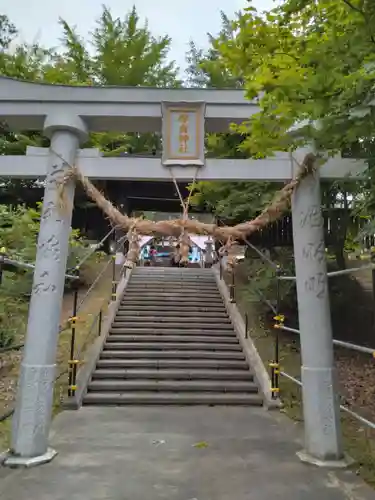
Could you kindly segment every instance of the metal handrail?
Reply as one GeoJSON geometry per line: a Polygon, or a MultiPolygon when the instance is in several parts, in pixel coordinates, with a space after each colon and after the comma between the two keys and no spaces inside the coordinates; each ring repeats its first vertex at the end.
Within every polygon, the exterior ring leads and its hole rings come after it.
{"type": "MultiPolygon", "coordinates": [[[[276,276],[278,285],[277,290],[277,307],[275,308],[271,303],[255,285],[254,291],[259,295],[261,299],[272,311],[275,315],[276,324],[274,325],[275,329],[275,360],[270,363],[271,371],[271,391],[274,398],[279,393],[279,383],[278,379],[279,375],[284,377],[301,387],[303,383],[298,379],[280,369],[279,358],[279,338],[278,334],[280,330],[300,335],[299,329],[289,327],[284,325],[284,318],[279,312],[279,305],[280,300],[279,285],[281,281],[296,281],[296,276],[283,276],[280,266],[276,264],[272,261],[257,248],[247,240],[244,240],[246,244],[256,252],[262,259],[273,267],[277,271],[276,276]]],[[[375,359],[375,349],[351,343],[333,339],[333,344],[340,347],[372,355],[375,359]]],[[[340,404],[340,409],[348,414],[363,424],[375,430],[375,423],[360,415],[346,406],[340,404]]],[[[375,270],[375,263],[369,265],[348,269],[329,272],[326,274],[330,277],[343,275],[361,271],[367,269],[375,270]]],[[[245,319],[245,338],[248,338],[248,316],[246,312],[245,319]]],[[[223,279],[222,263],[219,259],[220,279],[223,279]]]]}
{"type": "MultiPolygon", "coordinates": [[[[275,359],[270,363],[271,371],[272,385],[275,390],[275,396],[279,389],[277,381],[278,373],[282,374],[279,364],[279,332],[284,331],[300,335],[299,329],[289,327],[284,325],[284,316],[280,314],[280,287],[279,285],[281,281],[296,281],[295,276],[285,276],[282,271],[279,265],[274,262],[265,255],[249,241],[245,240],[243,241],[251,248],[268,264],[272,266],[276,271],[276,279],[278,284],[277,289],[277,302],[276,307],[267,299],[259,288],[253,284],[253,289],[262,302],[266,304],[275,316],[276,325],[274,323],[275,333],[275,359]]],[[[375,359],[375,348],[363,346],[339,340],[333,339],[333,343],[335,346],[372,355],[375,359]]],[[[330,272],[326,274],[331,277],[349,274],[353,272],[358,272],[365,269],[370,269],[375,270],[375,263],[365,266],[330,272]]],[[[235,284],[232,276],[232,280],[230,286],[231,297],[235,297],[233,288],[235,284]]],[[[220,260],[220,277],[223,278],[222,265],[220,260]]]]}
{"type": "MultiPolygon", "coordinates": [[[[112,277],[111,296],[109,300],[116,300],[117,281],[116,280],[116,256],[112,255],[105,264],[80,302],[78,302],[78,289],[75,290],[73,301],[73,308],[72,315],[69,321],[71,328],[70,354],[68,374],[69,374],[68,395],[69,397],[73,397],[77,389],[77,376],[78,366],[81,362],[80,357],[85,342],[84,341],[79,350],[76,349],[76,333],[78,314],[86,300],[112,263],[112,277]]],[[[99,312],[94,318],[88,332],[86,333],[85,340],[89,337],[96,323],[98,323],[99,336],[101,332],[102,315],[104,306],[102,305],[99,312]]],[[[116,243],[116,248],[126,240],[127,236],[122,236],[116,243]]],[[[108,298],[105,302],[108,303],[108,298]]]]}
{"type": "MultiPolygon", "coordinates": [[[[2,259],[2,263],[11,265],[24,269],[32,271],[36,269],[34,264],[22,262],[5,257],[2,259]]],[[[76,275],[66,274],[65,275],[66,278],[72,280],[77,280],[78,278],[76,275]]]]}
{"type": "Polygon", "coordinates": [[[116,230],[117,226],[113,226],[109,232],[92,248],[90,250],[73,269],[80,269],[85,262],[100,248],[102,247],[104,243],[113,233],[116,230]]]}
{"type": "Polygon", "coordinates": [[[112,256],[106,263],[95,279],[86,293],[77,306],[77,312],[81,309],[86,300],[93,290],[108,268],[111,263],[113,259],[112,256]]]}
{"type": "Polygon", "coordinates": [[[259,288],[254,285],[254,290],[258,295],[260,298],[269,308],[274,314],[277,314],[277,311],[275,307],[264,295],[259,288]]]}
{"type": "Polygon", "coordinates": [[[98,324],[98,336],[100,336],[101,332],[101,325],[102,321],[103,309],[101,308],[97,314],[94,317],[88,332],[87,333],[84,341],[78,349],[74,355],[75,359],[80,359],[86,340],[89,338],[93,331],[94,327],[98,324]]]}
{"type": "MultiPolygon", "coordinates": [[[[367,264],[369,265],[352,268],[344,269],[339,270],[327,272],[327,277],[332,277],[344,275],[371,269],[371,270],[375,270],[375,264],[367,264]]],[[[279,277],[279,279],[285,281],[296,281],[296,276],[283,276],[283,275],[279,277]]]]}
{"type": "MultiPolygon", "coordinates": [[[[343,348],[356,351],[361,352],[372,355],[374,358],[375,356],[375,349],[347,342],[334,339],[333,340],[333,344],[343,348]]],[[[299,335],[300,335],[300,330],[283,325],[279,325],[276,327],[280,330],[281,330],[299,335]]]]}
{"type": "MultiPolygon", "coordinates": [[[[373,429],[375,429],[375,423],[369,420],[355,412],[346,406],[340,404],[340,409],[349,414],[356,419],[369,427],[373,429]]],[[[295,377],[283,371],[280,371],[280,375],[286,378],[294,383],[299,386],[302,387],[303,385],[301,381],[295,377]]]]}
{"type": "Polygon", "coordinates": [[[22,349],[24,346],[23,342],[22,344],[17,344],[17,345],[0,348],[0,354],[12,351],[16,351],[22,349]]]}
{"type": "MultiPolygon", "coordinates": [[[[71,326],[73,331],[75,328],[76,315],[89,295],[95,287],[100,279],[108,268],[110,263],[115,262],[112,255],[104,267],[99,273],[79,304],[78,303],[78,289],[75,290],[74,297],[74,307],[73,316],[62,325],[60,325],[59,334],[71,326]]],[[[29,270],[35,270],[34,264],[22,263],[8,259],[2,254],[1,264],[6,263],[21,266],[29,270]]],[[[91,334],[95,325],[99,320],[99,335],[101,331],[102,315],[102,308],[94,318],[88,333],[87,332],[87,337],[91,334]]],[[[19,350],[24,347],[24,343],[12,346],[0,348],[0,354],[19,350]]],[[[2,415],[0,415],[0,422],[5,421],[14,414],[14,408],[8,410],[2,415]]],[[[79,265],[74,268],[78,271],[77,267],[79,267],[94,253],[95,249],[85,256],[81,261],[79,265]]],[[[110,232],[96,245],[96,249],[112,234],[115,228],[112,228],[110,232]]],[[[75,281],[79,279],[79,274],[73,275],[65,274],[66,277],[75,281]]],[[[55,381],[65,374],[70,372],[70,369],[65,369],[56,377],[55,381]]],[[[116,243],[117,247],[124,242],[127,236],[122,236],[116,243]]],[[[75,357],[73,352],[71,359],[75,357]]],[[[75,348],[74,343],[74,338],[73,341],[73,348],[75,348]]],[[[82,349],[79,350],[79,356],[82,349]]]]}
{"type": "Polygon", "coordinates": [[[271,267],[275,269],[279,269],[281,267],[269,258],[260,250],[254,245],[247,240],[248,239],[243,239],[243,240],[247,246],[256,252],[264,262],[267,262],[271,267]]]}

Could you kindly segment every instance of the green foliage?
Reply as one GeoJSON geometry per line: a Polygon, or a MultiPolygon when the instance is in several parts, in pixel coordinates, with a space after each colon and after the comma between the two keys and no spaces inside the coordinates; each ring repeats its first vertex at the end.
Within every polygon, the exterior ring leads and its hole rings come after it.
{"type": "MultiPolygon", "coordinates": [[[[264,311],[269,312],[269,308],[263,301],[264,297],[276,307],[277,299],[277,282],[275,269],[261,259],[250,250],[249,248],[246,253],[246,257],[240,269],[241,276],[246,277],[246,282],[242,284],[241,290],[241,294],[247,301],[264,305],[264,311]]],[[[287,249],[279,249],[272,256],[272,260],[275,264],[279,264],[283,272],[287,275],[291,276],[295,275],[294,261],[292,252],[287,249]]],[[[279,290],[280,307],[282,304],[283,310],[295,305],[295,284],[290,281],[282,281],[279,290]]]]}
{"type": "Polygon", "coordinates": [[[218,218],[222,218],[230,221],[234,223],[251,219],[257,215],[271,200],[277,187],[274,183],[252,182],[198,182],[191,198],[191,203],[196,206],[203,208],[215,214],[218,218]]]}
{"type": "Polygon", "coordinates": [[[275,151],[296,147],[300,143],[300,139],[291,140],[288,131],[292,125],[305,121],[319,121],[321,127],[316,132],[307,125],[302,131],[302,142],[309,141],[313,137],[322,148],[333,151],[350,146],[359,139],[372,138],[374,129],[373,115],[368,106],[372,98],[375,79],[375,37],[374,33],[375,3],[359,0],[318,0],[314,2],[303,0],[287,0],[279,6],[264,14],[258,13],[254,7],[247,8],[245,13],[239,16],[235,24],[236,36],[230,40],[223,38],[219,48],[229,70],[243,75],[246,94],[251,99],[258,98],[261,110],[248,121],[236,128],[241,133],[249,134],[242,144],[242,148],[254,154],[271,154],[275,151]]]}
{"type": "MultiPolygon", "coordinates": [[[[47,49],[36,44],[30,45],[25,44],[15,45],[18,33],[16,28],[6,16],[0,16],[0,75],[26,80],[59,84],[99,86],[104,85],[174,87],[181,85],[175,63],[167,59],[171,43],[169,36],[154,37],[146,24],[142,25],[135,6],[122,19],[115,18],[108,7],[104,6],[89,40],[84,40],[77,31],[64,20],[60,18],[62,50],[58,52],[54,49],[47,49]]],[[[160,149],[160,138],[155,134],[122,134],[110,132],[91,134],[87,147],[97,147],[108,156],[116,156],[120,153],[128,151],[137,152],[148,152],[155,148],[160,149]]],[[[48,146],[49,142],[38,133],[11,133],[3,125],[0,129],[0,154],[24,155],[27,146],[48,146]]],[[[17,189],[21,186],[34,187],[34,181],[24,181],[4,180],[2,192],[14,192],[16,198],[17,189]]]]}
{"type": "Polygon", "coordinates": [[[8,49],[11,43],[14,39],[17,34],[16,26],[10,21],[6,15],[0,15],[0,44],[1,52],[6,49],[8,49]]]}
{"type": "MultiPolygon", "coordinates": [[[[40,219],[40,206],[36,209],[28,209],[22,206],[14,208],[0,205],[0,247],[4,247],[8,258],[22,262],[31,263],[35,262],[37,241],[40,219]]],[[[0,287],[0,348],[12,343],[23,330],[32,283],[32,272],[19,269],[11,272],[6,270],[3,274],[3,281],[0,287]]],[[[87,246],[80,236],[78,231],[72,230],[70,237],[70,245],[68,261],[68,267],[74,267],[87,251],[87,246]]]]}
{"type": "MultiPolygon", "coordinates": [[[[191,203],[196,206],[212,212],[220,218],[236,222],[250,219],[257,215],[262,208],[269,202],[278,186],[274,184],[261,182],[198,182],[195,186],[194,193],[191,198],[191,203]]],[[[210,47],[205,51],[198,49],[192,41],[187,56],[188,65],[187,72],[189,85],[212,88],[241,88],[243,84],[242,74],[229,68],[219,49],[222,43],[233,43],[236,35],[236,25],[222,12],[222,26],[218,36],[208,35],[210,47]]],[[[206,138],[207,157],[222,158],[232,158],[243,159],[249,156],[248,152],[243,152],[240,148],[244,138],[242,134],[232,133],[223,134],[209,134],[206,138]]]]}
{"type": "MultiPolygon", "coordinates": [[[[249,99],[256,99],[261,110],[242,124],[232,127],[232,134],[212,135],[207,138],[208,156],[240,158],[268,156],[279,150],[291,150],[314,139],[318,147],[331,153],[344,150],[355,157],[374,158],[374,116],[370,108],[375,82],[375,3],[357,0],[318,0],[314,2],[303,0],[287,0],[267,13],[261,13],[251,6],[236,15],[233,23],[223,16],[223,28],[217,37],[210,36],[211,47],[205,52],[192,45],[189,55],[190,85],[243,87],[249,99]],[[297,123],[301,125],[298,135],[289,135],[290,128],[297,123]],[[318,130],[310,126],[312,122],[320,124],[318,130]]],[[[231,183],[200,183],[193,201],[201,205],[205,198],[207,205],[220,215],[246,218],[256,212],[250,207],[259,201],[259,210],[268,196],[269,186],[260,184],[256,186],[231,183]],[[247,207],[245,192],[249,190],[249,203],[247,207]]],[[[365,183],[335,183],[327,189],[324,205],[330,210],[334,207],[338,195],[349,193],[355,202],[350,207],[357,214],[374,213],[374,168],[370,160],[369,178],[365,183]]],[[[348,233],[349,216],[345,216],[346,226],[341,219],[335,245],[335,255],[343,262],[343,250],[348,233]]]]}
{"type": "Polygon", "coordinates": [[[208,33],[209,48],[205,51],[196,47],[194,42],[190,40],[190,45],[189,50],[186,56],[188,66],[186,71],[187,75],[187,83],[193,87],[222,88],[240,88],[242,85],[242,81],[239,75],[235,74],[225,63],[220,53],[219,49],[220,45],[224,40],[228,42],[234,39],[235,33],[235,24],[226,16],[224,12],[221,12],[221,30],[217,36],[208,33]]]}
{"type": "MultiPolygon", "coordinates": [[[[18,31],[6,16],[0,16],[0,75],[24,80],[57,84],[82,85],[160,86],[175,87],[181,84],[177,77],[178,69],[174,63],[167,60],[171,42],[169,36],[155,37],[146,24],[141,25],[135,6],[122,19],[115,18],[105,5],[89,40],[85,40],[64,20],[60,18],[62,51],[58,51],[33,44],[16,44],[18,31]]],[[[32,263],[35,259],[37,235],[39,227],[40,206],[36,211],[22,206],[12,209],[0,205],[0,246],[5,246],[10,257],[32,263]]],[[[27,307],[27,300],[31,285],[31,273],[26,272],[10,273],[6,272],[0,292],[0,345],[14,340],[16,333],[22,331],[27,307]]],[[[147,151],[160,147],[160,138],[154,134],[121,134],[109,132],[92,134],[87,146],[98,147],[107,155],[117,155],[130,149],[134,152],[147,151]]],[[[28,146],[48,146],[49,142],[39,133],[12,133],[1,123],[0,134],[0,154],[23,155],[28,146]]],[[[0,179],[2,192],[10,196],[16,206],[22,202],[20,188],[34,189],[36,185],[34,181],[0,179]]],[[[71,233],[68,267],[74,267],[85,249],[85,245],[76,232],[71,233]]]]}

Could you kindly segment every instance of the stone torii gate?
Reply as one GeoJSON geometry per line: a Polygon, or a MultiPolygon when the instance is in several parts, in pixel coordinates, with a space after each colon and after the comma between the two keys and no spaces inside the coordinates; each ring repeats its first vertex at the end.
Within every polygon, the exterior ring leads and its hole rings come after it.
{"type": "MultiPolygon", "coordinates": [[[[50,148],[28,148],[25,156],[0,156],[0,177],[25,178],[45,177],[46,181],[24,354],[21,369],[13,424],[11,452],[5,462],[10,465],[29,465],[50,461],[56,453],[48,447],[56,361],[56,352],[72,211],[61,213],[57,206],[57,186],[70,164],[76,164],[84,175],[92,179],[170,180],[169,166],[173,168],[176,179],[190,181],[199,166],[198,180],[248,180],[287,181],[293,177],[309,148],[300,149],[291,155],[277,152],[274,157],[261,160],[204,159],[204,132],[227,132],[231,123],[240,123],[258,111],[257,103],[246,100],[242,90],[135,88],[109,87],[76,87],[30,83],[0,77],[0,120],[4,120],[13,131],[40,130],[51,140],[50,148]],[[105,131],[132,132],[163,132],[163,158],[103,158],[97,149],[79,149],[90,133],[105,131]]],[[[318,175],[309,175],[297,188],[292,201],[294,244],[302,354],[303,403],[305,426],[305,458],[315,463],[340,462],[343,458],[333,358],[332,338],[319,181],[318,175]]],[[[320,178],[335,179],[360,174],[365,166],[363,162],[337,157],[328,159],[320,170],[320,178]]],[[[68,197],[73,203],[75,184],[71,180],[67,187],[68,197]]]]}

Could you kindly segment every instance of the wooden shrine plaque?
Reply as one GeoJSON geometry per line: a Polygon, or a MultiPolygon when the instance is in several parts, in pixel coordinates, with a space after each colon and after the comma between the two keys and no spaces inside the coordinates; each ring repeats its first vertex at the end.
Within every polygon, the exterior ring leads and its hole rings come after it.
{"type": "Polygon", "coordinates": [[[176,165],[185,166],[204,166],[204,119],[205,107],[204,103],[164,103],[162,105],[163,124],[162,128],[163,132],[163,165],[168,166],[176,165]]]}

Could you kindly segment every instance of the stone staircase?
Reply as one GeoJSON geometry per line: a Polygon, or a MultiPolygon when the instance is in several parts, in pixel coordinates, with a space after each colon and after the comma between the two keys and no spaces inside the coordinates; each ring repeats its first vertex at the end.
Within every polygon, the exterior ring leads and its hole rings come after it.
{"type": "Polygon", "coordinates": [[[263,401],[248,365],[218,289],[212,269],[141,267],[134,270],[93,374],[83,401],[84,405],[262,405],[263,401]]]}

